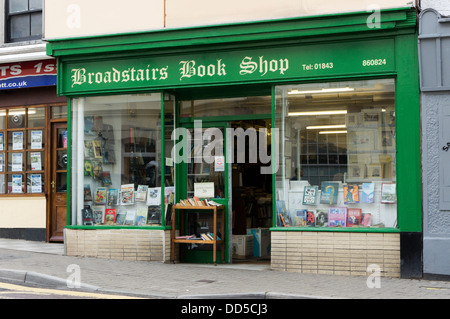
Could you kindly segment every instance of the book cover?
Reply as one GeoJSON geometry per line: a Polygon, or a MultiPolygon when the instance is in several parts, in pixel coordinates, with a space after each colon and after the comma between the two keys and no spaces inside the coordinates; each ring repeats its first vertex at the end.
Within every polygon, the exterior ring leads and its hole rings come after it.
{"type": "Polygon", "coordinates": [[[306,186],[304,187],[303,200],[303,205],[316,205],[317,202],[318,186],[306,186]]]}
{"type": "Polygon", "coordinates": [[[90,184],[84,184],[84,201],[92,201],[92,196],[90,184]]]}
{"type": "Polygon", "coordinates": [[[94,225],[93,213],[90,207],[89,206],[85,206],[82,210],[82,224],[85,225],[94,225]]]}
{"type": "Polygon", "coordinates": [[[126,217],[126,212],[124,211],[118,211],[116,215],[116,219],[115,223],[119,225],[123,225],[125,221],[126,217]]]}
{"type": "Polygon", "coordinates": [[[112,181],[111,179],[110,172],[108,171],[103,171],[102,174],[102,180],[103,186],[108,186],[112,185],[112,181]]]}
{"type": "Polygon", "coordinates": [[[92,163],[90,160],[85,160],[84,165],[84,176],[93,176],[93,172],[92,163]]]}
{"type": "Polygon", "coordinates": [[[135,225],[136,217],[136,210],[128,210],[126,214],[125,221],[124,220],[124,225],[135,225]]]}
{"type": "Polygon", "coordinates": [[[143,201],[145,202],[147,197],[147,193],[148,187],[147,185],[138,185],[135,197],[136,197],[135,200],[138,201],[143,201]]]}
{"type": "MultiPolygon", "coordinates": [[[[147,218],[147,224],[161,224],[161,207],[159,206],[150,206],[148,207],[147,218]]],[[[170,212],[170,216],[171,214],[173,212],[170,212]]]]}
{"type": "Polygon", "coordinates": [[[361,199],[361,203],[374,203],[374,183],[363,183],[362,186],[361,199]]]}
{"type": "Polygon", "coordinates": [[[101,146],[100,141],[96,140],[93,140],[92,142],[93,146],[94,156],[96,159],[101,159],[103,158],[101,146]]]}
{"type": "Polygon", "coordinates": [[[294,226],[299,226],[303,227],[306,226],[307,220],[307,210],[301,209],[303,210],[295,210],[294,215],[294,226]]]}
{"type": "Polygon", "coordinates": [[[94,224],[101,224],[104,222],[105,206],[99,206],[95,205],[97,206],[92,206],[92,212],[93,216],[94,224]]]}
{"type": "Polygon", "coordinates": [[[331,207],[329,208],[328,221],[328,226],[333,227],[346,227],[347,212],[347,208],[345,207],[331,207]]]}
{"type": "Polygon", "coordinates": [[[347,213],[347,227],[358,226],[362,224],[362,210],[358,208],[348,208],[347,213]]]}
{"type": "Polygon", "coordinates": [[[98,187],[95,192],[94,199],[94,203],[100,205],[104,205],[106,204],[107,194],[107,188],[105,187],[98,187]]]}
{"type": "Polygon", "coordinates": [[[147,193],[147,200],[146,204],[149,206],[155,205],[157,206],[161,205],[161,188],[159,187],[155,187],[153,188],[148,188],[147,193]]]}
{"type": "Polygon", "coordinates": [[[315,227],[316,223],[315,218],[315,213],[313,211],[309,211],[308,209],[307,214],[307,216],[306,225],[311,227],[315,227]]]}
{"type": "Polygon", "coordinates": [[[110,206],[114,206],[118,205],[118,201],[119,195],[118,189],[114,189],[112,188],[108,190],[107,199],[107,205],[110,206]]]}
{"type": "Polygon", "coordinates": [[[324,210],[318,210],[315,214],[315,218],[316,226],[319,227],[327,227],[328,225],[328,211],[324,210]]]}
{"type": "Polygon", "coordinates": [[[347,184],[343,186],[344,194],[344,203],[347,204],[352,204],[359,203],[359,188],[357,184],[347,184]]]}
{"type": "Polygon", "coordinates": [[[364,227],[368,227],[371,226],[371,217],[372,217],[371,213],[364,213],[363,215],[362,224],[364,227]]]}
{"type": "Polygon", "coordinates": [[[110,208],[106,209],[105,208],[105,213],[104,220],[105,224],[110,225],[114,224],[116,219],[116,209],[110,208]]]}
{"type": "Polygon", "coordinates": [[[321,185],[321,192],[320,203],[323,204],[333,205],[337,203],[338,192],[339,188],[339,183],[327,182],[322,182],[321,185]]]}
{"type": "Polygon", "coordinates": [[[396,202],[396,184],[394,183],[384,183],[382,184],[381,193],[381,203],[386,204],[392,204],[396,202]]]}
{"type": "Polygon", "coordinates": [[[136,214],[136,225],[141,225],[141,226],[146,224],[147,222],[148,208],[146,207],[141,207],[137,209],[136,214]]]}
{"type": "Polygon", "coordinates": [[[123,205],[133,205],[135,200],[134,189],[134,184],[124,184],[126,185],[121,185],[120,200],[120,204],[123,205]]]}

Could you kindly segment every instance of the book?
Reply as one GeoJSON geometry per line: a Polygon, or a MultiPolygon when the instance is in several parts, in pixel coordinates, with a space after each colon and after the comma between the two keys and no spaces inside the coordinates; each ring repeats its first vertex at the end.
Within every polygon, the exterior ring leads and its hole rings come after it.
{"type": "Polygon", "coordinates": [[[396,184],[394,183],[383,183],[381,189],[381,203],[386,204],[392,204],[396,202],[396,184]]]}
{"type": "Polygon", "coordinates": [[[157,205],[157,206],[161,205],[161,188],[159,187],[151,187],[153,188],[148,188],[147,193],[147,200],[146,204],[149,206],[157,205]]]}
{"type": "Polygon", "coordinates": [[[347,184],[343,186],[344,196],[344,203],[347,204],[352,204],[359,203],[359,188],[357,184],[347,184]]]}
{"type": "Polygon", "coordinates": [[[124,225],[135,225],[136,217],[136,210],[128,210],[126,213],[125,222],[124,220],[124,225]]]}
{"type": "Polygon", "coordinates": [[[115,224],[122,225],[124,224],[126,217],[126,212],[124,211],[118,211],[116,215],[116,217],[115,224]]]}
{"type": "Polygon", "coordinates": [[[286,206],[284,200],[278,200],[276,201],[277,217],[278,220],[276,225],[285,227],[290,225],[289,219],[288,219],[286,206]]]}
{"type": "MultiPolygon", "coordinates": [[[[161,224],[161,206],[148,206],[147,219],[147,224],[161,224]]],[[[172,212],[171,210],[170,214],[170,216],[172,212]]]]}
{"type": "Polygon", "coordinates": [[[115,223],[116,217],[116,209],[110,208],[106,209],[105,210],[104,223],[108,225],[111,225],[115,223]]]}
{"type": "Polygon", "coordinates": [[[101,224],[104,222],[105,206],[101,206],[95,205],[96,206],[92,206],[92,212],[93,216],[94,224],[101,224]]]}
{"type": "Polygon", "coordinates": [[[371,213],[364,213],[362,219],[362,224],[364,227],[368,227],[371,226],[371,217],[372,217],[371,213]]]}
{"type": "Polygon", "coordinates": [[[126,185],[121,185],[120,200],[120,204],[123,205],[133,205],[135,200],[134,193],[134,184],[124,184],[126,185]]]}
{"type": "Polygon", "coordinates": [[[103,159],[102,151],[100,141],[98,140],[93,140],[92,142],[93,146],[94,156],[96,159],[103,159]]]}
{"type": "Polygon", "coordinates": [[[318,186],[306,186],[304,187],[303,200],[303,205],[316,205],[317,199],[318,190],[318,186]]]}
{"type": "Polygon", "coordinates": [[[374,203],[374,183],[363,183],[362,186],[361,199],[361,203],[374,203]]]}
{"type": "Polygon", "coordinates": [[[347,208],[345,207],[331,207],[329,208],[328,219],[328,226],[331,227],[346,227],[347,212],[347,208]]]}
{"type": "Polygon", "coordinates": [[[319,227],[327,227],[328,225],[328,211],[324,210],[317,210],[315,214],[315,218],[316,226],[319,227]]]}
{"type": "Polygon", "coordinates": [[[315,215],[313,211],[309,211],[309,209],[306,214],[307,216],[306,222],[306,226],[315,227],[316,224],[315,219],[315,215]]]}
{"type": "Polygon", "coordinates": [[[85,225],[94,225],[93,213],[89,205],[86,205],[82,210],[82,224],[85,225]]]}
{"type": "Polygon", "coordinates": [[[84,163],[84,176],[93,176],[93,171],[92,162],[89,160],[85,160],[84,163]]]}
{"type": "Polygon", "coordinates": [[[112,185],[112,183],[110,173],[109,171],[103,171],[102,174],[102,180],[103,186],[108,186],[112,185]]]}
{"type": "Polygon", "coordinates": [[[141,226],[147,224],[148,207],[141,207],[136,210],[136,225],[141,226]]]}
{"type": "Polygon", "coordinates": [[[301,210],[295,210],[294,213],[294,226],[298,226],[302,227],[306,226],[307,220],[307,210],[303,209],[299,209],[301,210]]]}
{"type": "Polygon", "coordinates": [[[339,188],[339,183],[327,182],[322,182],[321,185],[321,192],[320,203],[322,204],[326,204],[333,205],[337,203],[338,192],[339,188]]]}
{"type": "Polygon", "coordinates": [[[110,206],[114,206],[118,205],[118,201],[119,195],[118,189],[116,189],[112,188],[108,190],[107,199],[107,205],[110,206]]]}
{"type": "Polygon", "coordinates": [[[147,196],[147,191],[149,187],[146,185],[138,185],[135,196],[135,200],[138,201],[144,201],[145,203],[147,196]]]}
{"type": "Polygon", "coordinates": [[[362,224],[362,210],[358,208],[348,208],[347,211],[347,227],[358,226],[362,224]]]}
{"type": "Polygon", "coordinates": [[[92,201],[92,196],[90,184],[84,184],[84,201],[92,201]]]}
{"type": "Polygon", "coordinates": [[[94,203],[100,205],[104,205],[106,204],[107,196],[107,188],[105,187],[97,187],[94,196],[94,203]]]}

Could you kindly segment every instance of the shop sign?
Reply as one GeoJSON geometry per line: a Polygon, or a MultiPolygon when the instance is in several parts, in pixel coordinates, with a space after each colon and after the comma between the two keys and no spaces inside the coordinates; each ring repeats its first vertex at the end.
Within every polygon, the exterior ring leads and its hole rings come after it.
{"type": "Polygon", "coordinates": [[[391,72],[395,71],[394,39],[359,41],[358,42],[295,46],[270,48],[198,53],[173,56],[144,57],[138,58],[134,57],[111,60],[72,62],[64,63],[63,80],[60,90],[62,94],[98,91],[109,91],[119,89],[153,89],[208,84],[220,84],[247,83],[294,80],[304,78],[316,78],[350,74],[361,75],[391,72]]]}
{"type": "Polygon", "coordinates": [[[34,61],[5,64],[0,64],[0,90],[24,88],[56,85],[56,65],[55,60],[34,61]]]}

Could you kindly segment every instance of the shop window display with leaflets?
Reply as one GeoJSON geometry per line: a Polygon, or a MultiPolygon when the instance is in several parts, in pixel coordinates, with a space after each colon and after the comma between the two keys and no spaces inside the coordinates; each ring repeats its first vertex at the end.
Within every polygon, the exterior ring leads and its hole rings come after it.
{"type": "Polygon", "coordinates": [[[276,88],[275,127],[280,128],[280,168],[276,174],[276,206],[278,227],[313,227],[317,228],[330,227],[397,228],[396,181],[395,108],[395,83],[392,79],[281,86],[276,88]]]}
{"type": "Polygon", "coordinates": [[[99,225],[142,226],[161,225],[163,203],[173,199],[173,169],[168,168],[164,175],[165,187],[161,187],[162,175],[161,154],[162,150],[161,135],[161,94],[152,94],[93,97],[73,100],[73,131],[72,144],[78,146],[73,155],[73,177],[76,190],[76,200],[71,206],[78,212],[77,219],[71,223],[84,226],[99,225]]]}

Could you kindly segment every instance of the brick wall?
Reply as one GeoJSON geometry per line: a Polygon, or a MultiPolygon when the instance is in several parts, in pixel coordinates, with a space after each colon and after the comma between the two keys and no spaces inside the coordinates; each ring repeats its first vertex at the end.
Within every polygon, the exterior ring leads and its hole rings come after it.
{"type": "Polygon", "coordinates": [[[145,261],[151,261],[170,262],[170,230],[164,230],[114,229],[100,230],[65,229],[65,243],[67,256],[91,257],[110,259],[145,261]]]}
{"type": "Polygon", "coordinates": [[[320,274],[351,275],[367,276],[367,267],[374,264],[380,267],[382,276],[400,278],[400,234],[327,232],[297,232],[293,231],[285,232],[273,231],[271,235],[271,266],[273,270],[320,274]]]}

